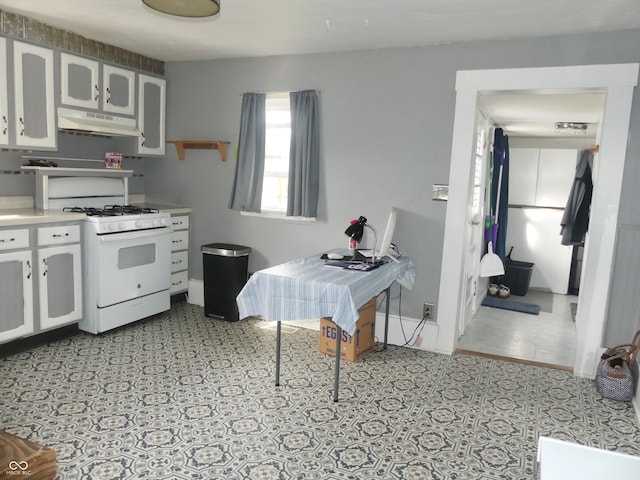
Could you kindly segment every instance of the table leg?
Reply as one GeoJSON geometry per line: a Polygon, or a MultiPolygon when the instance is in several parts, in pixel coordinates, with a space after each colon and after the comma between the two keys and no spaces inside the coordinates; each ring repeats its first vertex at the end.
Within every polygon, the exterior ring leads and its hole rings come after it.
{"type": "Polygon", "coordinates": [[[342,328],[336,324],[337,329],[337,333],[335,355],[335,362],[334,385],[334,390],[333,401],[338,403],[339,379],[340,366],[341,354],[341,346],[342,328]]]}
{"type": "Polygon", "coordinates": [[[387,350],[388,332],[388,326],[389,316],[390,302],[391,286],[390,286],[386,289],[385,302],[386,306],[385,307],[385,324],[384,339],[383,350],[387,350]]]}
{"type": "Polygon", "coordinates": [[[280,385],[280,361],[281,339],[281,323],[278,319],[277,324],[276,347],[276,374],[275,385],[278,386],[280,385]]]}

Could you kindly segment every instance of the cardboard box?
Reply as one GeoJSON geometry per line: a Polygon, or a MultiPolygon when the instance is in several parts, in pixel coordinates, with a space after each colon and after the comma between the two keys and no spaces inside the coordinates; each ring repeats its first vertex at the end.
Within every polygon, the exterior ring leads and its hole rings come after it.
{"type": "MultiPolygon", "coordinates": [[[[341,359],[349,361],[356,361],[364,357],[369,353],[373,351],[375,346],[375,331],[376,303],[377,297],[374,297],[366,304],[359,309],[359,318],[356,324],[356,329],[353,336],[343,331],[341,343],[341,359]]],[[[320,351],[331,356],[335,356],[335,352],[337,331],[337,326],[329,319],[323,317],[320,321],[320,331],[319,335],[320,345],[320,351]]]]}

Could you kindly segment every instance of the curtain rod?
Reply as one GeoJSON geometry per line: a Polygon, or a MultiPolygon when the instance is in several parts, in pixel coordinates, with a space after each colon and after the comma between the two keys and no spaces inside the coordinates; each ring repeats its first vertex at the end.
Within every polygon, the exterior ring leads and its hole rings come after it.
{"type": "Polygon", "coordinates": [[[276,94],[295,93],[305,91],[313,91],[318,94],[322,93],[321,92],[320,90],[314,89],[298,89],[300,90],[282,91],[259,91],[245,92],[239,95],[241,96],[245,94],[245,93],[264,94],[276,94]]]}

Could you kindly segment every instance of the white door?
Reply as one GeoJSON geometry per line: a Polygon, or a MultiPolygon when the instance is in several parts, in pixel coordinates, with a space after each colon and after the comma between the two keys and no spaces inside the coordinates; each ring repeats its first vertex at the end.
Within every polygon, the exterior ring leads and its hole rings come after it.
{"type": "Polygon", "coordinates": [[[461,317],[460,334],[462,335],[476,313],[484,297],[488,281],[480,276],[480,262],[483,251],[484,243],[483,239],[484,227],[486,181],[488,166],[489,136],[490,124],[482,113],[478,112],[476,123],[476,136],[472,162],[473,162],[469,196],[471,200],[469,205],[467,253],[465,257],[465,277],[463,297],[463,313],[461,317]]]}

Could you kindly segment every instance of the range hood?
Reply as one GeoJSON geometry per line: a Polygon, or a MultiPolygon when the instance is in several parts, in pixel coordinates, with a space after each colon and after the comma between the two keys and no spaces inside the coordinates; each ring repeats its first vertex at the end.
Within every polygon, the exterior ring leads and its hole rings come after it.
{"type": "Polygon", "coordinates": [[[99,135],[140,137],[143,135],[138,128],[135,119],[79,110],[65,108],[59,107],[57,111],[58,115],[58,130],[76,131],[99,135]]]}

